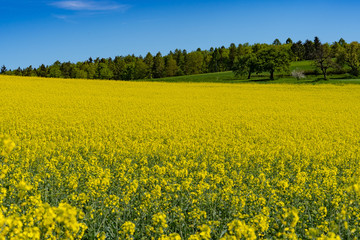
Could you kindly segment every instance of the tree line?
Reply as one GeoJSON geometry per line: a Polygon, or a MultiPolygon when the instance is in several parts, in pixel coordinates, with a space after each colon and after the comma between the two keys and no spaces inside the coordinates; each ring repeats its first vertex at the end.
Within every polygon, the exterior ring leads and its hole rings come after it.
{"type": "Polygon", "coordinates": [[[326,81],[330,70],[335,74],[348,73],[354,76],[359,76],[360,66],[360,44],[357,42],[346,43],[346,41],[342,38],[337,42],[331,44],[327,43],[322,44],[318,37],[314,37],[314,41],[307,40],[303,43],[300,41],[293,43],[289,38],[284,45],[277,38],[272,45],[262,44],[257,44],[247,47],[244,54],[237,57],[234,63],[233,70],[236,76],[245,76],[249,79],[251,78],[251,74],[258,73],[268,72],[272,81],[274,78],[274,72],[278,72],[289,73],[290,62],[295,61],[312,60],[316,70],[309,70],[306,74],[315,75],[321,74],[326,81]]]}
{"type": "Polygon", "coordinates": [[[250,78],[253,73],[269,72],[270,79],[274,79],[274,73],[278,71],[288,72],[291,61],[313,60],[318,69],[326,79],[330,68],[340,71],[345,71],[343,67],[348,66],[348,72],[356,76],[359,76],[360,56],[360,47],[358,42],[347,43],[343,38],[331,44],[326,43],[322,44],[317,36],[313,41],[310,40],[294,42],[289,38],[282,44],[279,39],[275,39],[272,44],[260,44],[258,43],[251,45],[247,43],[236,45],[233,42],[229,47],[211,48],[208,50],[201,50],[199,47],[196,51],[188,52],[184,50],[177,49],[164,56],[159,52],[154,56],[149,52],[145,57],[132,55],[122,56],[117,56],[113,58],[101,58],[92,59],[91,57],[86,61],[74,63],[57,61],[51,65],[46,66],[43,64],[37,68],[31,66],[24,68],[19,68],[12,70],[8,70],[5,65],[1,67],[0,72],[2,74],[22,76],[33,76],[57,78],[109,79],[118,80],[129,80],[158,78],[226,71],[234,71],[235,75],[250,78]]]}

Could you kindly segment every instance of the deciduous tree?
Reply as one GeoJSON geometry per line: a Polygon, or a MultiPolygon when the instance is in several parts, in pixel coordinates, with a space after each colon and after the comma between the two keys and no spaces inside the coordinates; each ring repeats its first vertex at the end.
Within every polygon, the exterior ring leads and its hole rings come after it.
{"type": "Polygon", "coordinates": [[[251,78],[251,74],[257,72],[260,66],[260,64],[256,55],[257,54],[252,53],[248,53],[248,54],[238,57],[236,61],[235,60],[234,68],[233,73],[234,71],[235,76],[247,76],[247,80],[251,78]]]}
{"type": "Polygon", "coordinates": [[[284,50],[281,46],[269,46],[265,48],[260,50],[257,55],[258,55],[259,63],[259,69],[260,69],[265,72],[269,72],[270,74],[270,80],[274,80],[274,72],[277,71],[289,71],[290,63],[290,58],[288,52],[284,50]]]}
{"type": "Polygon", "coordinates": [[[178,67],[176,62],[177,61],[173,59],[172,55],[170,55],[166,57],[165,62],[165,75],[168,77],[174,76],[176,75],[178,71],[178,67]]]}
{"type": "Polygon", "coordinates": [[[188,75],[193,74],[197,74],[201,73],[202,66],[203,62],[203,56],[201,52],[197,51],[196,52],[192,52],[188,54],[187,53],[185,64],[185,73],[188,75]]]}
{"type": "Polygon", "coordinates": [[[315,50],[314,53],[314,62],[317,68],[318,67],[320,69],[323,75],[325,80],[327,80],[327,73],[329,68],[334,66],[335,65],[331,55],[331,49],[329,45],[330,44],[321,44],[320,40],[319,43],[315,44],[314,45],[315,50]]]}
{"type": "Polygon", "coordinates": [[[163,58],[161,53],[159,51],[154,58],[153,71],[153,77],[156,78],[160,78],[164,76],[165,65],[164,58],[163,58]]]}
{"type": "Polygon", "coordinates": [[[360,44],[357,42],[351,42],[350,44],[342,45],[345,47],[341,47],[341,49],[337,55],[337,63],[338,63],[343,66],[346,64],[351,68],[351,72],[350,73],[355,76],[359,76],[360,66],[360,44]]]}

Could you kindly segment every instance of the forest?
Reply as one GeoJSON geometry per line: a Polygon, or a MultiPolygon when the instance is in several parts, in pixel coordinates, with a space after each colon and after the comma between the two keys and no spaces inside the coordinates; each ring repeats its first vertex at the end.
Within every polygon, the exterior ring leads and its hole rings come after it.
{"type": "Polygon", "coordinates": [[[315,70],[290,74],[301,77],[303,73],[309,75],[322,75],[325,80],[329,74],[347,73],[355,76],[359,76],[360,60],[360,46],[358,42],[347,43],[344,39],[331,43],[321,43],[320,38],[316,37],[312,40],[294,42],[289,38],[282,44],[278,38],[271,44],[232,44],[228,47],[211,48],[205,51],[199,48],[195,51],[189,52],[179,49],[170,52],[163,56],[159,51],[155,56],[148,52],[145,57],[132,55],[122,56],[117,56],[113,58],[90,58],[86,61],[74,63],[57,61],[50,65],[42,65],[35,69],[32,65],[25,68],[7,69],[4,64],[1,68],[0,73],[8,75],[59,78],[101,79],[114,80],[130,80],[159,78],[228,71],[233,71],[236,76],[250,79],[252,74],[268,72],[270,80],[274,79],[274,72],[280,72],[290,76],[289,68],[290,63],[295,61],[310,60],[314,61],[315,70]]]}

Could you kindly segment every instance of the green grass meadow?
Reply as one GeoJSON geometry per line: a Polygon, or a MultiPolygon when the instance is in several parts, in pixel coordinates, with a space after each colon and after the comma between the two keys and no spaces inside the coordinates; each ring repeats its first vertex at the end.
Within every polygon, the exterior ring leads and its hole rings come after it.
{"type": "MultiPolygon", "coordinates": [[[[316,68],[313,63],[313,61],[299,61],[297,62],[292,62],[290,66],[290,72],[294,70],[300,70],[304,71],[306,76],[304,79],[298,80],[291,76],[287,73],[277,72],[275,75],[275,80],[269,80],[269,73],[252,74],[251,80],[244,78],[235,77],[232,71],[202,74],[181,76],[162,78],[153,79],[149,79],[144,81],[164,82],[202,82],[225,83],[264,83],[262,84],[271,83],[276,83],[299,84],[333,84],[360,84],[360,79],[354,79],[351,75],[347,74],[330,74],[328,80],[324,80],[322,75],[319,71],[317,75],[307,75],[306,72],[314,72],[316,68]]],[[[143,81],[145,80],[134,80],[137,81],[143,81]]]]}

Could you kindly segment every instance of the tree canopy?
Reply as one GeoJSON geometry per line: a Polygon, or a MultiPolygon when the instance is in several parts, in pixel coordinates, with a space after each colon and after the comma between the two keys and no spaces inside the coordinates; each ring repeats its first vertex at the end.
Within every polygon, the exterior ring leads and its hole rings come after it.
{"type": "Polygon", "coordinates": [[[355,76],[360,75],[360,48],[357,42],[348,43],[342,38],[337,42],[330,44],[326,43],[322,44],[319,38],[315,37],[313,41],[309,40],[296,42],[289,38],[283,44],[279,39],[275,39],[272,44],[237,44],[231,43],[229,47],[212,47],[208,50],[203,50],[199,48],[195,51],[189,52],[185,50],[177,49],[170,51],[166,56],[159,52],[155,56],[148,52],[145,57],[132,55],[124,56],[117,56],[113,58],[90,58],[83,62],[74,63],[57,61],[52,64],[47,66],[43,64],[36,68],[29,66],[25,68],[19,68],[12,70],[3,65],[0,70],[0,74],[16,75],[23,76],[34,76],[58,78],[76,78],[99,79],[126,80],[159,78],[195,74],[228,71],[233,70],[236,76],[244,76],[250,79],[253,73],[269,72],[270,79],[274,79],[274,73],[278,71],[283,72],[287,72],[291,61],[313,60],[315,65],[326,79],[330,68],[339,68],[355,76]]]}

